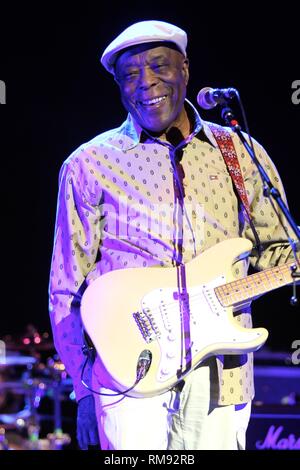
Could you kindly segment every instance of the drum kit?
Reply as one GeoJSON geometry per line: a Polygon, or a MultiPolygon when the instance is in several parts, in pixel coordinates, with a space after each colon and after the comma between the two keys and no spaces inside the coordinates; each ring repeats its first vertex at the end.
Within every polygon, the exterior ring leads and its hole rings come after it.
{"type": "Polygon", "coordinates": [[[71,435],[62,431],[62,423],[64,419],[62,415],[62,402],[74,400],[74,395],[71,381],[68,377],[63,365],[55,353],[53,344],[47,333],[40,335],[33,326],[29,325],[25,334],[16,340],[9,336],[2,338],[1,344],[5,346],[5,353],[0,354],[0,450],[58,450],[68,447],[71,442],[71,435]]]}

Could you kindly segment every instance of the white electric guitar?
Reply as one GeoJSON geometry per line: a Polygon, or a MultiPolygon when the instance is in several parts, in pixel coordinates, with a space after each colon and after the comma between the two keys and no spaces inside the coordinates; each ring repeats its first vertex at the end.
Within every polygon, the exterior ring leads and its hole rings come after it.
{"type": "Polygon", "coordinates": [[[259,272],[238,280],[233,279],[232,266],[235,261],[247,257],[253,247],[250,241],[240,238],[227,240],[212,247],[185,265],[183,271],[180,267],[168,268],[155,267],[147,268],[133,268],[117,270],[104,274],[89,285],[82,298],[81,313],[83,324],[95,347],[100,359],[102,370],[100,380],[107,387],[121,392],[131,388],[127,395],[135,397],[150,397],[164,392],[173,386],[208,356],[223,354],[243,354],[257,350],[264,344],[268,336],[267,330],[263,328],[242,328],[232,314],[234,310],[267,292],[292,282],[291,265],[286,264],[259,272]],[[141,357],[146,358],[147,368],[144,372],[144,377],[136,383],[138,362],[141,357]]]}

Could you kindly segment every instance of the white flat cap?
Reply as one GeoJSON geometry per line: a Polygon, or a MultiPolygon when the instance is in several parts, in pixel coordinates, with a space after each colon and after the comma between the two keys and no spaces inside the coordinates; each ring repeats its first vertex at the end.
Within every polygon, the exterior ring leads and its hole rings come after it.
{"type": "Polygon", "coordinates": [[[186,56],[187,36],[185,31],[176,26],[166,22],[154,20],[150,20],[148,21],[143,21],[133,24],[127,28],[108,45],[101,57],[101,62],[108,72],[114,74],[114,66],[118,53],[122,50],[131,46],[147,43],[156,42],[163,42],[167,41],[175,44],[185,57],[186,56]]]}

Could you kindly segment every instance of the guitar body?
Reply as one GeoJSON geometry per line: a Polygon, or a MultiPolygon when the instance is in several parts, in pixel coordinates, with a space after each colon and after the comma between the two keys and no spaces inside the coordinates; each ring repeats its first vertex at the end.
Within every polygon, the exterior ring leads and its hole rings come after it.
{"type": "Polygon", "coordinates": [[[152,362],[147,373],[127,395],[135,397],[150,397],[164,392],[173,386],[207,357],[220,354],[240,354],[258,350],[267,339],[268,333],[264,328],[250,329],[241,327],[233,317],[233,307],[224,308],[214,293],[214,287],[233,281],[232,266],[235,260],[243,258],[249,254],[252,246],[250,241],[240,238],[227,240],[212,247],[185,265],[185,271],[187,292],[184,298],[184,302],[180,302],[178,283],[179,268],[131,268],[112,271],[98,278],[89,285],[82,298],[81,314],[84,327],[92,341],[100,358],[103,375],[103,383],[113,390],[124,391],[132,386],[136,380],[138,360],[142,351],[150,351],[152,362]]]}

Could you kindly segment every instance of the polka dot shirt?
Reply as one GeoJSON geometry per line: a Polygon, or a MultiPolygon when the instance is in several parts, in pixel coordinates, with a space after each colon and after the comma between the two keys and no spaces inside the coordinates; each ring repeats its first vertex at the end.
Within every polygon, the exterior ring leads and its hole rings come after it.
{"type": "MultiPolygon", "coordinates": [[[[89,142],[82,145],[64,162],[60,173],[56,223],[50,280],[50,314],[56,348],[72,379],[77,400],[90,393],[81,383],[81,370],[85,357],[82,352],[82,326],[80,316],[80,299],[87,285],[96,278],[112,270],[133,267],[172,267],[174,256],[174,239],[179,236],[176,227],[179,219],[173,217],[178,211],[174,194],[174,173],[170,158],[170,151],[163,142],[153,140],[142,131],[130,115],[120,127],[101,134],[89,142]]],[[[189,217],[190,225],[186,217],[181,218],[182,250],[183,262],[187,262],[208,248],[229,238],[246,237],[255,243],[253,232],[244,219],[228,170],[212,133],[190,102],[185,102],[195,121],[193,136],[184,148],[180,164],[184,194],[185,209],[189,217]]],[[[260,269],[285,262],[290,255],[290,249],[273,207],[263,194],[261,182],[256,168],[236,135],[232,134],[251,208],[252,217],[264,251],[260,257],[254,249],[249,259],[253,266],[260,269]]],[[[217,357],[219,395],[218,400],[220,404],[234,404],[248,401],[254,396],[252,355],[217,357]]],[[[254,140],[257,155],[275,185],[284,193],[276,168],[261,145],[254,140]]],[[[244,326],[251,327],[250,308],[236,314],[236,321],[244,326]]],[[[248,261],[236,263],[233,268],[236,277],[247,275],[248,261]]],[[[86,372],[87,382],[92,370],[88,368],[86,372]]]]}

